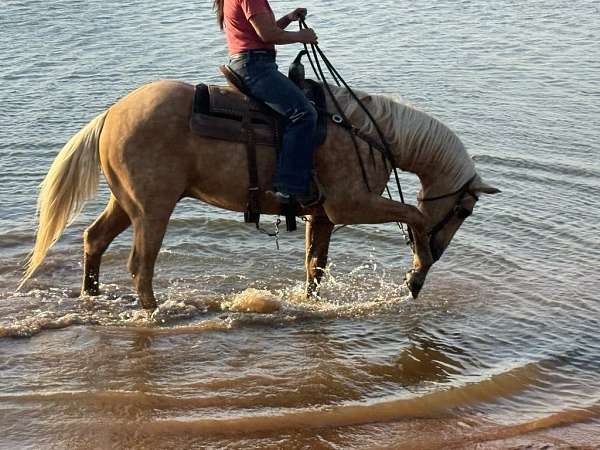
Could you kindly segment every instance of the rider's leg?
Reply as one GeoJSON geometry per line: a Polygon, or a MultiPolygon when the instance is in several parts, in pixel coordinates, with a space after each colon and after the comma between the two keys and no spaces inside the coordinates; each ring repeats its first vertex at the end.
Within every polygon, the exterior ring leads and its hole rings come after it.
{"type": "Polygon", "coordinates": [[[243,62],[234,60],[230,65],[244,80],[252,95],[263,101],[286,118],[282,147],[279,154],[277,170],[273,183],[276,190],[301,197],[310,193],[311,174],[315,147],[315,134],[317,122],[317,112],[299,88],[285,76],[277,70],[273,54],[250,54],[243,57],[243,62]]]}

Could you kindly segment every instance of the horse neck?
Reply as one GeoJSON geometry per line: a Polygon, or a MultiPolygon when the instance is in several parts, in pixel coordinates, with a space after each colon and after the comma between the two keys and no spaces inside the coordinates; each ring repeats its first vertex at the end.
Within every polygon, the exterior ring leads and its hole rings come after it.
{"type": "Polygon", "coordinates": [[[401,169],[415,173],[420,178],[423,189],[422,195],[429,197],[441,195],[458,189],[464,185],[475,173],[474,163],[460,140],[450,129],[437,119],[413,108],[400,104],[395,104],[399,111],[399,119],[394,127],[390,130],[392,151],[396,157],[401,169]]]}
{"type": "MultiPolygon", "coordinates": [[[[460,139],[447,127],[437,119],[408,105],[394,101],[384,96],[367,96],[364,101],[366,106],[373,115],[389,144],[396,163],[400,169],[414,173],[420,178],[423,189],[422,195],[436,196],[459,189],[475,174],[474,164],[460,139]]],[[[362,118],[362,125],[370,136],[378,139],[378,134],[368,119],[362,118]]],[[[354,114],[361,113],[357,110],[354,114]]]]}

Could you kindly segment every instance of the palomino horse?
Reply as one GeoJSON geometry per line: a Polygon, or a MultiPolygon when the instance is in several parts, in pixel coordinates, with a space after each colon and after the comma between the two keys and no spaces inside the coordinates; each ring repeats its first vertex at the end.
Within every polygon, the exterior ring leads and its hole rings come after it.
{"type": "MultiPolygon", "coordinates": [[[[69,141],[56,158],[42,184],[39,199],[39,225],[35,244],[22,284],[26,281],[41,264],[47,252],[86,201],[95,196],[101,168],[112,193],[104,211],[84,233],[84,272],[82,294],[93,295],[99,294],[99,273],[102,254],[117,235],[133,224],[133,245],[128,263],[143,309],[154,310],[156,306],[152,283],[155,262],[170,217],[178,201],[184,197],[193,197],[215,206],[241,212],[246,209],[248,181],[245,145],[201,137],[190,132],[188,125],[195,88],[182,82],[160,81],[139,88],[96,117],[69,141]]],[[[430,267],[440,257],[482,193],[492,194],[500,191],[483,183],[462,143],[446,126],[428,115],[383,96],[357,93],[381,127],[399,168],[417,174],[422,185],[417,207],[381,197],[393,169],[385,158],[374,158],[368,145],[362,142],[356,152],[345,129],[330,124],[326,141],[316,152],[315,167],[326,200],[323,205],[307,211],[306,255],[307,293],[315,292],[323,274],[331,235],[335,224],[360,224],[394,222],[407,223],[414,235],[413,269],[407,274],[407,284],[414,297],[418,295],[430,267]],[[363,178],[359,157],[365,162],[363,178]]],[[[279,206],[265,191],[270,190],[276,156],[272,149],[259,146],[257,163],[261,191],[260,202],[263,214],[278,214],[279,206]]],[[[344,88],[331,88],[350,121],[364,133],[377,140],[371,122],[344,88]]]]}

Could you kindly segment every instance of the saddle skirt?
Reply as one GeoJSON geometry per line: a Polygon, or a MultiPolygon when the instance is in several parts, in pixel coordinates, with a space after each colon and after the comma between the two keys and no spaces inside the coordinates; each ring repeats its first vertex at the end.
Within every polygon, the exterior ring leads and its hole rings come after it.
{"type": "MultiPolygon", "coordinates": [[[[192,113],[189,124],[191,131],[201,136],[228,141],[244,143],[248,140],[248,128],[251,128],[255,144],[279,149],[281,141],[285,118],[263,103],[247,96],[234,87],[228,86],[208,85],[201,83],[196,85],[192,113]]],[[[322,86],[311,80],[305,80],[303,90],[308,99],[313,103],[319,114],[316,140],[318,146],[325,141],[327,130],[327,116],[323,113],[326,109],[326,101],[322,86]]]]}

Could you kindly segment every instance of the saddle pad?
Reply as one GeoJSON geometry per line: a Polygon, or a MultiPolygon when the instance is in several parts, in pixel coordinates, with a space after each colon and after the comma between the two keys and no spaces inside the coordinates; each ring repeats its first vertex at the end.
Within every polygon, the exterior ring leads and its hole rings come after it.
{"type": "Polygon", "coordinates": [[[280,117],[273,111],[233,89],[229,87],[198,84],[195,93],[192,114],[190,120],[190,129],[195,133],[201,136],[235,142],[247,142],[247,131],[243,123],[244,117],[252,125],[255,143],[259,145],[264,145],[276,148],[279,144],[280,128],[280,117]]]}

